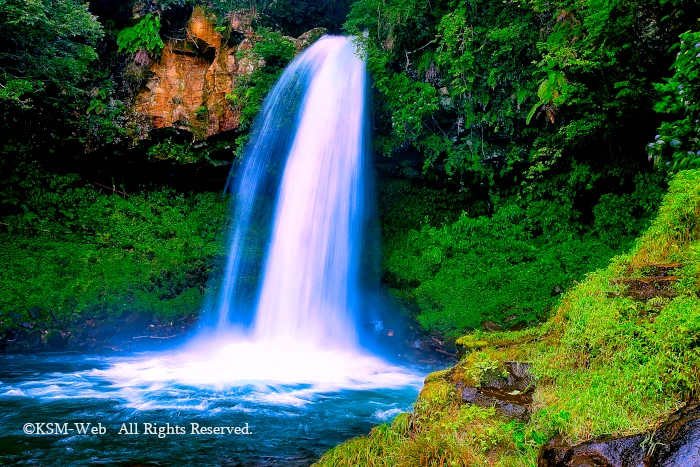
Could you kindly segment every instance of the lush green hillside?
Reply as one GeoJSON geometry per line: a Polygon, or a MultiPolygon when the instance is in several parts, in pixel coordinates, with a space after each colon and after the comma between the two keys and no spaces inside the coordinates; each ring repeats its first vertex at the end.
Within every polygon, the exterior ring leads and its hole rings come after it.
{"type": "Polygon", "coordinates": [[[573,444],[602,434],[621,435],[643,432],[652,429],[697,392],[700,382],[700,170],[679,172],[674,178],[656,218],[628,253],[615,258],[608,267],[588,275],[586,279],[566,293],[552,317],[541,326],[517,332],[473,333],[458,340],[466,354],[454,368],[429,375],[412,414],[399,415],[392,424],[376,427],[369,436],[352,440],[330,451],[319,461],[318,466],[408,466],[467,465],[534,466],[540,447],[557,433],[573,444]],[[529,362],[535,379],[531,420],[526,423],[505,418],[494,409],[461,403],[456,383],[480,386],[488,375],[503,373],[503,361],[529,362]]]}
{"type": "Polygon", "coordinates": [[[382,185],[380,193],[384,210],[384,279],[393,294],[413,313],[424,328],[435,333],[455,337],[469,330],[481,329],[482,323],[489,321],[508,327],[532,325],[545,319],[558,302],[563,291],[590,271],[603,266],[616,254],[629,246],[647,220],[634,210],[641,203],[657,204],[653,197],[661,197],[661,190],[651,177],[640,177],[632,195],[604,195],[594,209],[592,225],[567,220],[567,208],[553,203],[524,204],[512,198],[491,215],[470,215],[464,210],[460,216],[457,205],[468,206],[468,196],[425,189],[412,191],[407,183],[392,182],[382,185]]]}
{"type": "Polygon", "coordinates": [[[681,168],[697,167],[700,155],[698,89],[700,76],[698,19],[689,1],[628,2],[568,1],[542,2],[459,0],[359,0],[353,4],[346,26],[366,55],[374,81],[376,146],[381,167],[404,182],[390,181],[379,185],[384,243],[384,281],[427,331],[456,336],[490,321],[507,328],[540,322],[558,304],[560,292],[627,249],[657,209],[668,175],[681,168]]]}

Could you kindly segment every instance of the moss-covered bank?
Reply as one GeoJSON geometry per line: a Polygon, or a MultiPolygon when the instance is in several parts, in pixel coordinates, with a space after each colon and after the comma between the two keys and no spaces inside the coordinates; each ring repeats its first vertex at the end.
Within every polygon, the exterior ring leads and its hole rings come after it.
{"type": "Polygon", "coordinates": [[[572,444],[605,434],[617,436],[644,432],[656,428],[669,414],[689,401],[700,385],[700,171],[685,171],[676,175],[655,220],[627,254],[615,258],[608,267],[591,274],[567,293],[551,318],[541,326],[517,332],[471,334],[458,340],[466,354],[454,368],[429,375],[413,412],[398,416],[392,424],[377,426],[368,436],[351,440],[331,450],[318,462],[317,466],[456,466],[471,465],[536,466],[539,450],[552,437],[559,435],[572,444]],[[503,361],[530,362],[536,385],[532,394],[531,417],[527,423],[507,419],[492,408],[463,403],[455,387],[458,382],[480,386],[487,374],[498,372],[503,361]]]}
{"type": "Polygon", "coordinates": [[[95,338],[91,330],[84,336],[85,327],[108,334],[116,334],[126,319],[137,334],[152,324],[192,321],[199,315],[209,275],[218,268],[224,257],[226,223],[228,218],[228,200],[217,193],[184,194],[166,188],[134,193],[84,183],[77,175],[47,175],[26,184],[32,200],[0,219],[0,349],[69,348],[95,338]]]}

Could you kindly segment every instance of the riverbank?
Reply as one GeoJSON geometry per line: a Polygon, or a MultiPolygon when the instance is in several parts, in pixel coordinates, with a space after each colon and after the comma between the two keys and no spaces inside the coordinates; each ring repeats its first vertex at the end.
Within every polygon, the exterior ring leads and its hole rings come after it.
{"type": "MultiPolygon", "coordinates": [[[[700,171],[684,171],[675,176],[656,218],[629,253],[616,257],[607,268],[588,275],[585,280],[568,291],[550,319],[543,325],[518,332],[474,333],[457,340],[464,356],[454,368],[429,375],[412,412],[399,415],[392,423],[375,427],[369,436],[354,439],[334,448],[321,458],[317,466],[368,466],[467,465],[535,466],[545,445],[556,438],[563,460],[569,446],[606,436],[615,438],[646,433],[651,444],[652,432],[680,408],[690,404],[699,389],[700,357],[698,350],[700,323],[700,171]],[[531,383],[511,395],[527,394],[526,411],[515,417],[501,410],[501,403],[479,404],[473,394],[486,392],[498,379],[509,382],[508,362],[523,362],[532,376],[531,383]]],[[[608,458],[603,465],[618,465],[608,458]]]]}

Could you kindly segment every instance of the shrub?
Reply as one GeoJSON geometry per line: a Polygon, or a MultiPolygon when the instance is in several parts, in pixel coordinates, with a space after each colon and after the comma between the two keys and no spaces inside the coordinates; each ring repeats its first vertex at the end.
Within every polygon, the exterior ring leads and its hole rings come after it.
{"type": "Polygon", "coordinates": [[[165,46],[159,34],[161,26],[160,17],[148,14],[132,27],[125,28],[118,34],[117,43],[120,52],[135,53],[143,49],[152,55],[158,55],[165,46]]]}

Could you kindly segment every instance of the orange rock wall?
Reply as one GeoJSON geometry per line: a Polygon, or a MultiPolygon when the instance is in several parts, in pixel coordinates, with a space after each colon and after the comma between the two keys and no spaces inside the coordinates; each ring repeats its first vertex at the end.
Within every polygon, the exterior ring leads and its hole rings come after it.
{"type": "Polygon", "coordinates": [[[152,75],[142,91],[137,94],[134,109],[141,119],[147,121],[147,130],[171,127],[192,131],[197,139],[202,139],[218,133],[238,128],[241,116],[228,106],[225,97],[234,87],[236,77],[254,71],[249,65],[241,66],[234,54],[239,50],[252,47],[252,38],[251,18],[241,14],[234,15],[231,19],[236,34],[242,34],[245,38],[238,44],[230,47],[223,43],[223,38],[214,28],[214,23],[199,6],[194,11],[186,29],[186,39],[182,41],[168,40],[158,61],[151,63],[149,67],[152,75]]]}

